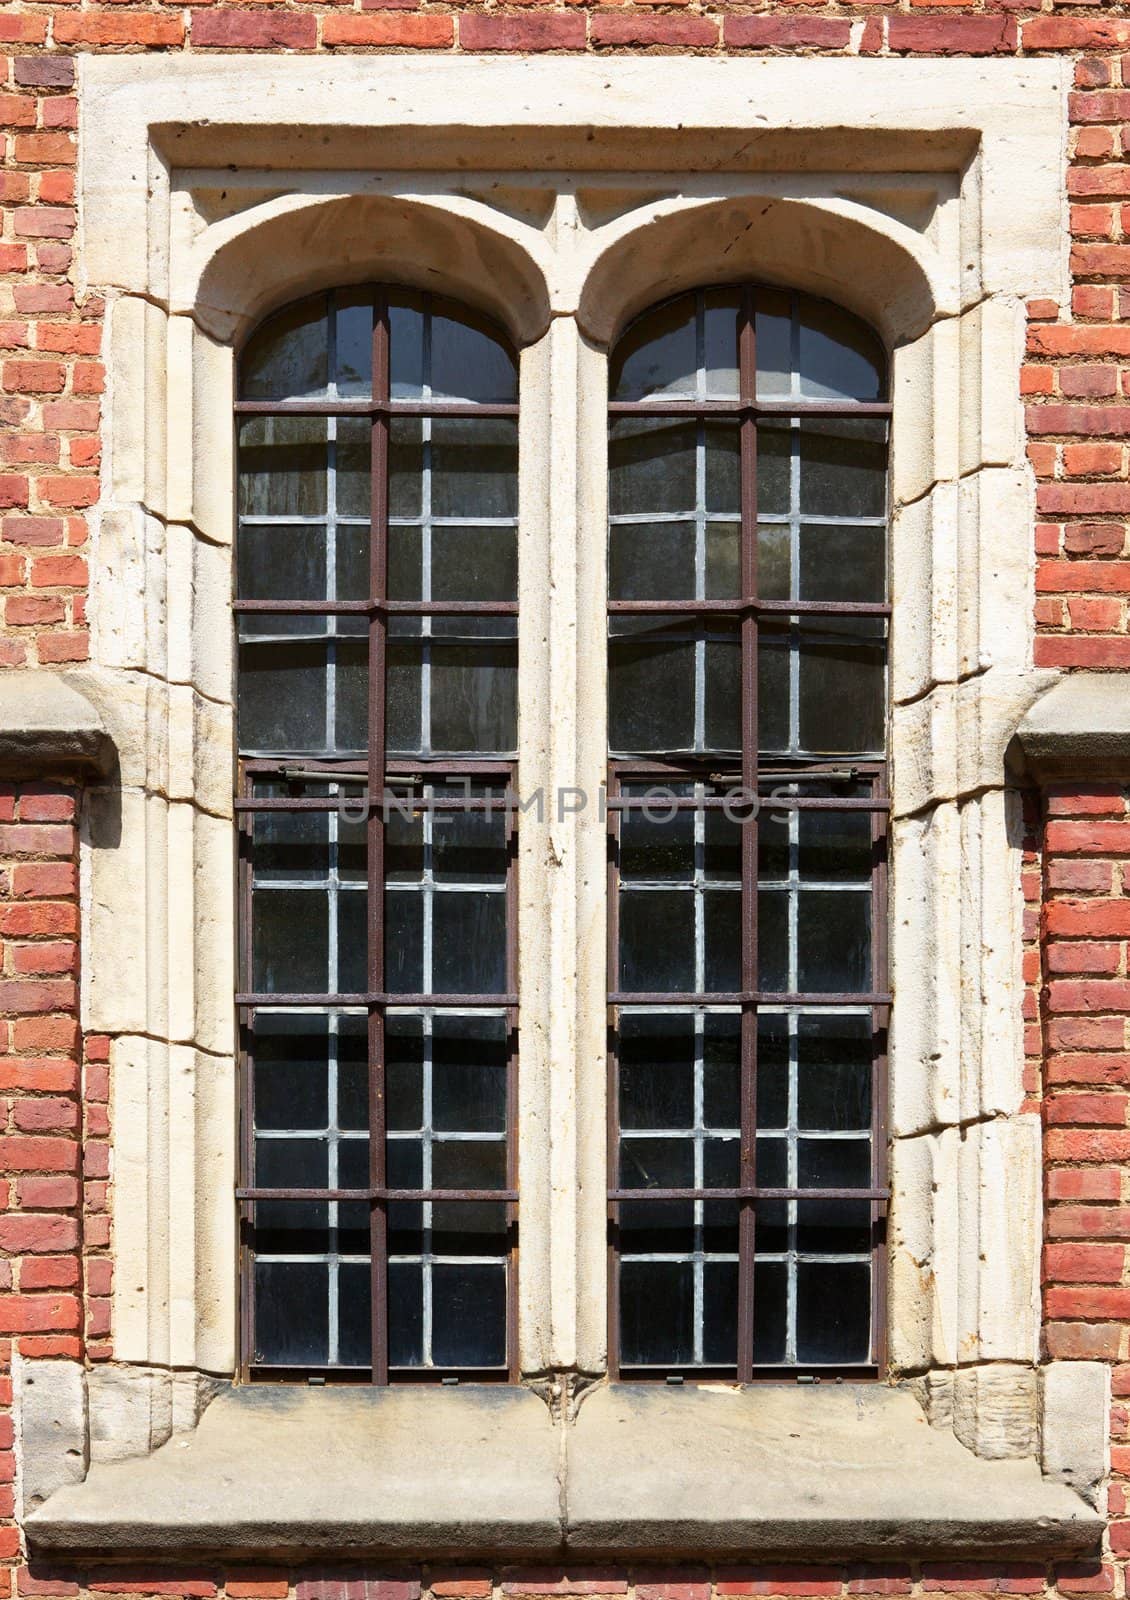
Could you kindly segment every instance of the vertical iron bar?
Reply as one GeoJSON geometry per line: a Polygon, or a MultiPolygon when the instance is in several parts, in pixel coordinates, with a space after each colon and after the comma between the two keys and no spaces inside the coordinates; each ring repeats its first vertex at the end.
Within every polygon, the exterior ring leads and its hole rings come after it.
{"type": "MultiPolygon", "coordinates": [[[[253,1122],[254,1114],[253,1082],[254,1012],[238,1016],[240,1087],[239,1167],[241,1185],[249,1186],[255,1183],[253,1122]]],[[[237,1216],[240,1280],[240,1353],[241,1377],[245,1380],[255,1359],[254,1340],[254,1254],[248,1239],[249,1227],[253,1227],[256,1209],[254,1203],[237,1201],[237,1216]]],[[[253,815],[243,814],[239,819],[237,833],[237,876],[240,917],[237,940],[237,955],[240,985],[251,985],[251,851],[254,822],[253,815]]],[[[251,791],[252,784],[241,771],[237,787],[242,795],[251,791]]]]}
{"type": "MultiPolygon", "coordinates": [[[[370,803],[366,825],[367,847],[367,886],[368,980],[371,993],[384,993],[384,923],[385,850],[384,803],[386,755],[385,698],[387,615],[379,606],[371,615],[369,625],[368,783],[370,803]]],[[[388,1202],[375,1198],[370,1204],[371,1381],[381,1386],[388,1383],[388,1202]]],[[[370,592],[375,600],[387,599],[387,570],[389,417],[380,410],[373,415],[371,438],[370,592]]],[[[368,1007],[369,1182],[377,1189],[386,1187],[385,1004],[377,1001],[368,1007]]],[[[374,296],[372,344],[372,399],[387,403],[390,392],[388,298],[382,293],[374,296]]]]}
{"type": "MultiPolygon", "coordinates": [[[[746,409],[740,422],[741,596],[744,603],[757,598],[758,585],[757,472],[757,426],[753,411],[746,409]]],[[[755,610],[744,610],[741,623],[741,748],[742,786],[748,796],[758,793],[758,622],[755,610]]],[[[758,1014],[755,1002],[741,1002],[741,1130],[740,1183],[749,1188],[756,1182],[756,1095],[758,1014]]],[[[742,880],[741,987],[746,993],[758,989],[758,922],[757,915],[758,831],[757,806],[742,822],[741,866],[742,880]]],[[[739,1213],[739,1292],[737,1377],[744,1382],[752,1380],[754,1341],[755,1204],[750,1198],[741,1199],[739,1213]]],[[[756,300],[752,285],[743,286],[738,335],[739,391],[742,404],[751,407],[756,391],[756,300]]]]}
{"type": "MultiPolygon", "coordinates": [[[[517,937],[518,903],[518,848],[516,807],[508,807],[504,814],[506,834],[506,984],[509,992],[518,994],[517,937]]],[[[518,1140],[518,1008],[507,1008],[506,1185],[511,1190],[519,1189],[518,1140]]],[[[513,1383],[521,1377],[518,1346],[518,1299],[519,1205],[509,1201],[506,1206],[508,1245],[506,1309],[506,1351],[508,1374],[513,1383]]],[[[512,768],[507,783],[517,785],[517,771],[512,768]]]]}
{"type": "MultiPolygon", "coordinates": [[[[889,1180],[886,1140],[888,1087],[887,1036],[890,1018],[887,1008],[872,1008],[872,1186],[879,1187],[889,1180]]],[[[887,877],[888,821],[886,814],[872,813],[873,885],[873,985],[886,990],[888,979],[887,877]]],[[[882,1377],[886,1363],[887,1333],[886,1264],[886,1202],[871,1203],[872,1263],[872,1317],[870,1354],[882,1377]]],[[[872,779],[873,790],[885,799],[887,791],[885,766],[872,779]]]]}
{"type": "MultiPolygon", "coordinates": [[[[609,991],[614,992],[619,988],[618,946],[619,906],[619,847],[623,812],[608,806],[607,813],[608,840],[606,889],[607,963],[609,991]]],[[[619,1221],[621,1208],[618,1201],[609,1201],[607,1209],[607,1300],[608,1374],[612,1381],[619,1377],[621,1360],[620,1335],[619,1221]]],[[[606,1120],[607,1136],[607,1175],[609,1188],[619,1184],[619,1012],[610,1006],[607,1015],[608,1064],[606,1120]]],[[[610,763],[607,777],[608,795],[618,798],[623,791],[618,772],[610,763]]]]}

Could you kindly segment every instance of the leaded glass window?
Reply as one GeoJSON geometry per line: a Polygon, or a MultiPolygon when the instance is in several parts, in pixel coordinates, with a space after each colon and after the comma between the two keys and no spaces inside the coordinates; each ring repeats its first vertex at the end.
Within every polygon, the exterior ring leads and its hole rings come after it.
{"type": "Polygon", "coordinates": [[[886,1204],[884,1135],[886,768],[886,470],[889,409],[884,352],[870,330],[834,305],[773,289],[741,285],[688,293],[642,315],[612,353],[609,432],[610,1228],[610,1339],[613,1371],[638,1376],[875,1370],[882,1361],[880,1303],[886,1204]]]}
{"type": "Polygon", "coordinates": [[[515,1372],[516,1237],[514,847],[510,790],[517,748],[517,369],[504,334],[466,309],[428,295],[363,287],[316,295],[271,317],[250,340],[239,366],[236,596],[241,920],[239,1007],[243,1072],[240,1206],[244,1372],[252,1376],[505,1377],[515,1372]]]}

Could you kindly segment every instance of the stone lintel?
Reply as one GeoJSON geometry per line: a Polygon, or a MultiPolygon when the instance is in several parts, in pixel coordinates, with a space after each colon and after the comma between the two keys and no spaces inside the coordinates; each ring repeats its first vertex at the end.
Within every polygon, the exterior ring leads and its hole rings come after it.
{"type": "Polygon", "coordinates": [[[148,1458],[93,1466],[84,1484],[63,1487],[26,1519],[33,1548],[76,1556],[217,1556],[459,1558],[797,1558],[838,1561],[886,1556],[1053,1556],[1096,1547],[1103,1521],[1073,1490],[1043,1477],[1035,1460],[979,1460],[943,1429],[932,1428],[912,1395],[877,1384],[740,1386],[717,1383],[677,1387],[610,1385],[591,1391],[571,1423],[558,1422],[531,1390],[469,1385],[452,1390],[235,1388],[213,1402],[193,1434],[175,1437],[148,1458]]]}
{"type": "Polygon", "coordinates": [[[1042,695],[1022,718],[1008,751],[1009,762],[1021,777],[1040,785],[1081,782],[1130,783],[1130,672],[1076,672],[1064,676],[1042,695]]]}
{"type": "Polygon", "coordinates": [[[51,774],[108,773],[114,765],[115,751],[102,718],[89,699],[60,673],[36,669],[13,669],[0,673],[0,778],[39,777],[51,774]]]}

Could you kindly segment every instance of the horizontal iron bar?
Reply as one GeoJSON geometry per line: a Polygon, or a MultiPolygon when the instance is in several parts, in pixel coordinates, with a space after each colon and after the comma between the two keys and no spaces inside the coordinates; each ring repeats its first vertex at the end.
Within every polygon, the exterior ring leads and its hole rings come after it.
{"type": "Polygon", "coordinates": [[[734,600],[699,600],[659,601],[608,600],[607,609],[612,614],[661,615],[675,613],[721,616],[764,613],[768,614],[889,616],[893,612],[890,604],[879,602],[830,602],[790,600],[738,599],[734,600]]]}
{"type": "Polygon", "coordinates": [[[500,1009],[518,1005],[518,997],[516,993],[486,994],[394,994],[375,992],[355,994],[298,993],[278,994],[249,992],[236,994],[235,1003],[238,1008],[267,1010],[300,1006],[330,1009],[371,1006],[425,1008],[500,1009]]]}
{"type": "Polygon", "coordinates": [[[369,398],[328,398],[267,401],[236,400],[234,407],[236,415],[256,416],[287,415],[372,417],[378,415],[420,417],[517,417],[519,410],[518,403],[493,403],[385,400],[369,398]]]}
{"type": "Polygon", "coordinates": [[[850,1006],[867,1007],[890,1006],[894,997],[889,993],[844,994],[790,993],[758,991],[703,993],[648,992],[632,993],[609,992],[607,1003],[614,1006],[627,1005],[734,1005],[745,1004],[783,1006],[850,1006]]]}
{"type": "Polygon", "coordinates": [[[643,415],[681,417],[725,417],[769,416],[890,417],[893,408],[891,402],[862,402],[846,400],[821,401],[796,398],[776,401],[705,400],[609,401],[608,410],[611,415],[643,415]]]}
{"type": "MultiPolygon", "coordinates": [[[[334,616],[395,614],[429,616],[466,615],[510,616],[518,613],[518,601],[430,601],[373,599],[354,601],[286,601],[245,599],[232,601],[232,610],[237,614],[248,614],[334,616]]],[[[345,635],[345,639],[363,639],[363,634],[345,635]]]]}
{"type": "MultiPolygon", "coordinates": [[[[752,799],[731,799],[724,796],[660,798],[653,796],[630,796],[610,797],[605,801],[607,811],[628,811],[650,809],[667,809],[692,811],[730,808],[736,810],[752,809],[752,799]]],[[[891,806],[891,801],[865,798],[808,797],[778,798],[758,795],[758,804],[761,809],[786,810],[813,810],[887,812],[891,806]]]]}
{"type": "Polygon", "coordinates": [[[363,1202],[373,1200],[389,1202],[474,1202],[517,1203],[518,1190],[456,1189],[410,1189],[377,1187],[350,1189],[258,1188],[248,1187],[236,1189],[236,1199],[242,1201],[314,1201],[363,1202]]]}
{"type": "Polygon", "coordinates": [[[832,1188],[806,1189],[767,1187],[754,1185],[712,1189],[690,1188],[651,1188],[643,1189],[609,1188],[608,1200],[613,1202],[675,1200],[754,1199],[775,1200],[833,1200],[850,1199],[887,1201],[890,1197],[890,1188],[832,1188]]]}
{"type": "MultiPolygon", "coordinates": [[[[388,809],[403,813],[408,811],[421,813],[434,811],[483,812],[502,811],[515,808],[515,798],[471,798],[415,797],[394,791],[386,791],[386,795],[371,798],[362,805],[358,798],[343,797],[287,798],[283,797],[241,798],[233,802],[236,812],[337,811],[345,802],[359,818],[362,813],[380,809],[387,799],[388,809]]],[[[355,783],[364,779],[338,780],[324,774],[306,774],[305,779],[311,781],[348,781],[355,783]]]]}

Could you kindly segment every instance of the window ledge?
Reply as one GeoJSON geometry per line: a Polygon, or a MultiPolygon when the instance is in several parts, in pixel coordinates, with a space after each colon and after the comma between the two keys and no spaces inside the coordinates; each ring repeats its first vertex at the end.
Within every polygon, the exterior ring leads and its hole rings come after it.
{"type": "Polygon", "coordinates": [[[176,1436],[151,1456],[92,1468],[84,1483],[61,1488],[26,1519],[31,1546],[74,1556],[159,1552],[171,1556],[326,1553],[394,1557],[781,1557],[838,1560],[897,1554],[1056,1555],[1096,1546],[1103,1522],[1072,1490],[1042,1477],[1036,1462],[979,1460],[948,1433],[930,1426],[912,1395],[877,1385],[709,1385],[677,1387],[611,1385],[591,1391],[570,1424],[555,1423],[540,1397],[523,1389],[232,1389],[212,1403],[193,1434],[176,1436]]]}

